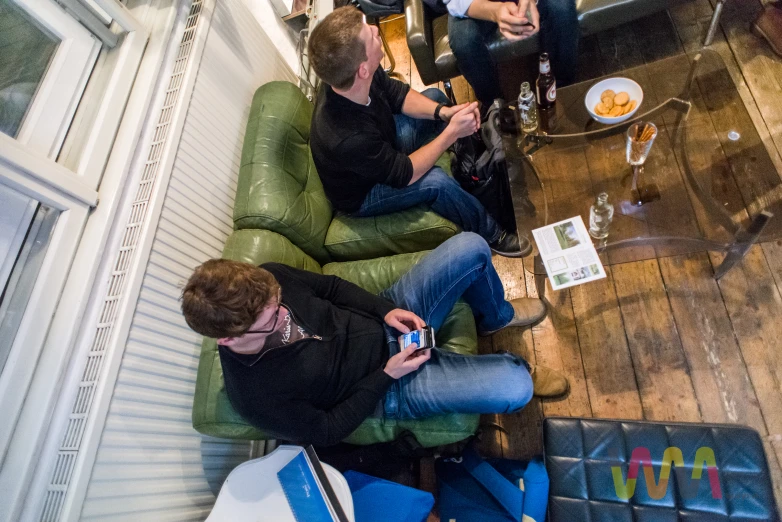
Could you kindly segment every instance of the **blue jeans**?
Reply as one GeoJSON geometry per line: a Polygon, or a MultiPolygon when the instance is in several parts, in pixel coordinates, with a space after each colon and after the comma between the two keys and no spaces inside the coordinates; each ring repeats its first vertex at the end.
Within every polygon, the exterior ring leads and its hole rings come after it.
{"type": "MultiPolygon", "coordinates": [[[[401,189],[381,184],[374,186],[355,215],[361,217],[377,216],[405,210],[421,204],[429,205],[433,211],[451,221],[463,230],[477,233],[491,244],[500,237],[501,229],[476,198],[461,188],[459,184],[439,167],[434,165],[421,179],[401,189]]],[[[444,129],[445,123],[441,121],[415,119],[401,114],[395,116],[397,133],[397,147],[403,152],[408,155],[430,142],[444,129]]],[[[439,89],[431,88],[421,92],[425,96],[437,102],[448,102],[447,98],[439,89]]]]}
{"type": "MultiPolygon", "coordinates": [[[[474,356],[461,355],[433,348],[430,359],[416,371],[396,380],[385,396],[382,404],[383,416],[396,419],[422,418],[447,413],[505,413],[515,411],[525,406],[532,397],[533,387],[527,364],[524,360],[510,353],[502,353],[474,356]]],[[[476,234],[462,233],[451,238],[439,246],[395,283],[380,294],[402,308],[413,312],[435,329],[435,336],[458,299],[462,298],[470,305],[480,331],[498,329],[510,322],[514,314],[513,307],[505,300],[502,283],[491,262],[491,252],[485,241],[476,234]]],[[[399,332],[386,326],[387,339],[391,357],[400,350],[398,340],[399,332]]]]}
{"type": "MultiPolygon", "coordinates": [[[[448,30],[450,47],[456,57],[460,71],[471,85],[477,98],[485,105],[491,104],[494,99],[503,97],[500,85],[496,64],[492,58],[486,43],[498,30],[496,23],[489,21],[449,16],[448,30]]],[[[549,53],[553,71],[559,87],[569,84],[575,81],[578,57],[579,30],[575,0],[539,0],[538,7],[541,18],[540,39],[541,49],[549,53]]]]}

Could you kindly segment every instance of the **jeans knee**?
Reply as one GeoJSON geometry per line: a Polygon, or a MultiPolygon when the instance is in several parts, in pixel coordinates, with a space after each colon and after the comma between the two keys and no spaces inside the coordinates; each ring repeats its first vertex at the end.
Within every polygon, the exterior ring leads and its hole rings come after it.
{"type": "Polygon", "coordinates": [[[422,95],[431,100],[440,103],[449,103],[449,100],[445,93],[437,88],[431,87],[433,88],[428,88],[421,92],[422,95]]]}
{"type": "Polygon", "coordinates": [[[478,234],[473,232],[461,232],[449,240],[461,255],[470,257],[470,265],[475,266],[489,264],[491,263],[492,254],[490,249],[486,240],[478,234]]]}
{"type": "Polygon", "coordinates": [[[454,179],[447,175],[443,169],[438,166],[434,166],[422,177],[420,181],[424,187],[438,192],[451,191],[456,188],[462,190],[458,183],[454,179]]]}
{"type": "Polygon", "coordinates": [[[448,31],[449,39],[449,46],[458,60],[469,59],[480,46],[485,46],[484,40],[476,20],[468,18],[460,18],[450,17],[448,31]]]}
{"type": "Polygon", "coordinates": [[[559,21],[563,22],[568,21],[577,21],[577,13],[576,2],[573,0],[544,0],[545,4],[546,18],[553,21],[559,21]]]}
{"type": "Polygon", "coordinates": [[[523,408],[531,401],[534,391],[531,377],[525,365],[519,361],[513,360],[511,369],[513,376],[505,386],[507,397],[509,412],[517,411],[523,408]]]}

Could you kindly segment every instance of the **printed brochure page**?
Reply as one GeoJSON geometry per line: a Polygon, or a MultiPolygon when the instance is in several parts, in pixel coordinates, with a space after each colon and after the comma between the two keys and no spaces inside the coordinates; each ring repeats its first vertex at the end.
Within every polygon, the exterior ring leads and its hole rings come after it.
{"type": "Polygon", "coordinates": [[[607,277],[581,216],[576,216],[547,226],[532,230],[541,258],[554,290],[566,288],[607,277]]]}

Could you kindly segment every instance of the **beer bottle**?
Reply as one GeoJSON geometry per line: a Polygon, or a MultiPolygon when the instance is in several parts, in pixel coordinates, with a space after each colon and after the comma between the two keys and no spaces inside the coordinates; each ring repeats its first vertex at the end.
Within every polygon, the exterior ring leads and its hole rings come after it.
{"type": "Polygon", "coordinates": [[[539,75],[536,82],[537,98],[539,107],[543,110],[554,107],[556,100],[556,82],[551,70],[548,53],[543,52],[540,56],[539,75]]]}

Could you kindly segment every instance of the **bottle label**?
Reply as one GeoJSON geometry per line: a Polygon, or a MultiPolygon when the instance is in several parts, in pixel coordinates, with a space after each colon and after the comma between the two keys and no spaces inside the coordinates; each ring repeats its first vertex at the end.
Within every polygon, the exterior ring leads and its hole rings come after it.
{"type": "Polygon", "coordinates": [[[550,72],[550,62],[546,61],[545,62],[541,62],[540,65],[539,70],[541,74],[545,74],[550,72]]]}
{"type": "Polygon", "coordinates": [[[547,101],[554,102],[556,101],[556,85],[554,82],[549,88],[546,94],[547,101]]]}

